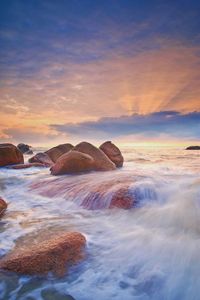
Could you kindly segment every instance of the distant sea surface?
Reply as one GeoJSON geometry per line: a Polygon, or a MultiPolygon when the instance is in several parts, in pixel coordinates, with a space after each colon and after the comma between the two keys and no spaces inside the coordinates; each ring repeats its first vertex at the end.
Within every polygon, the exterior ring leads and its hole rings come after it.
{"type": "Polygon", "coordinates": [[[62,294],[68,294],[79,300],[200,300],[200,151],[189,151],[179,148],[166,148],[162,147],[136,148],[127,147],[122,150],[125,160],[124,167],[116,171],[108,172],[96,172],[80,175],[55,177],[51,176],[48,168],[35,168],[20,170],[11,170],[4,168],[0,168],[0,194],[9,204],[7,211],[0,221],[0,256],[4,255],[14,247],[17,240],[22,239],[36,239],[40,235],[51,237],[54,234],[65,231],[78,231],[84,234],[87,240],[86,258],[79,264],[71,268],[67,275],[59,279],[50,274],[46,277],[30,276],[23,276],[0,271],[0,300],[27,300],[34,299],[39,300],[43,299],[44,291],[52,288],[62,294]],[[81,205],[84,197],[93,186],[101,186],[108,182],[113,183],[109,189],[114,189],[117,184],[124,185],[131,182],[131,188],[134,194],[139,201],[137,207],[129,210],[117,209],[108,209],[110,198],[106,192],[101,209],[86,210],[81,205]],[[48,183],[50,187],[60,182],[71,187],[52,196],[43,195],[38,191],[30,190],[31,185],[43,181],[48,183]]]}

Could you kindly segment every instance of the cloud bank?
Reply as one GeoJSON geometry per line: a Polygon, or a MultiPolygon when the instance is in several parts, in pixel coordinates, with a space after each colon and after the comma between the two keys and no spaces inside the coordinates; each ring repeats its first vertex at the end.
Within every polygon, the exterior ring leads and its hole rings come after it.
{"type": "Polygon", "coordinates": [[[97,121],[89,122],[84,122],[76,124],[71,123],[60,125],[51,125],[52,128],[58,132],[64,133],[77,136],[92,137],[102,136],[105,138],[113,138],[126,136],[130,135],[134,136],[140,135],[147,138],[152,138],[159,137],[164,134],[169,137],[174,137],[178,139],[186,139],[191,140],[196,139],[200,139],[200,112],[194,112],[185,114],[175,111],[163,111],[152,113],[147,115],[135,114],[128,116],[123,116],[116,118],[102,118],[97,121]]]}

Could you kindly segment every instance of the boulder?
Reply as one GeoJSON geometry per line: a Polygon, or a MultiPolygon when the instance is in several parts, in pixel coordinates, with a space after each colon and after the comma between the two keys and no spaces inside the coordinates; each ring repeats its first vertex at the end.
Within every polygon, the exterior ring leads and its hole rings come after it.
{"type": "Polygon", "coordinates": [[[0,144],[0,166],[4,166],[13,164],[24,163],[24,160],[23,155],[21,152],[15,145],[7,143],[2,143],[4,144],[0,144]]]}
{"type": "Polygon", "coordinates": [[[33,154],[33,152],[31,148],[32,147],[28,145],[23,143],[21,143],[17,145],[17,147],[23,154],[27,153],[25,154],[33,154]]]}
{"type": "Polygon", "coordinates": [[[200,146],[190,146],[185,149],[187,150],[200,150],[200,146]]]}
{"type": "Polygon", "coordinates": [[[75,146],[73,150],[74,150],[90,155],[94,160],[94,170],[101,171],[106,171],[115,170],[116,168],[115,164],[109,159],[101,149],[99,149],[91,144],[87,142],[82,142],[75,146]]]}
{"type": "Polygon", "coordinates": [[[68,143],[64,144],[61,144],[46,151],[45,153],[49,156],[51,160],[55,163],[60,156],[68,152],[74,148],[73,145],[72,145],[68,143]]]}
{"type": "Polygon", "coordinates": [[[50,166],[49,167],[53,165],[54,164],[53,162],[48,155],[49,154],[43,153],[38,153],[32,157],[28,160],[30,164],[31,163],[41,163],[46,166],[50,166]]]}
{"type": "Polygon", "coordinates": [[[86,239],[81,233],[75,232],[68,232],[58,236],[57,236],[48,240],[45,240],[35,245],[29,245],[26,247],[17,248],[13,250],[2,259],[0,261],[0,268],[6,270],[23,274],[31,275],[38,274],[47,274],[48,272],[52,272],[59,276],[63,276],[66,270],[66,268],[78,262],[83,258],[83,254],[82,250],[86,243],[86,239]]]}
{"type": "Polygon", "coordinates": [[[0,196],[0,216],[2,216],[2,215],[6,209],[7,207],[7,202],[6,204],[5,200],[3,200],[0,196]]]}
{"type": "Polygon", "coordinates": [[[116,166],[117,167],[121,167],[123,166],[123,162],[124,160],[120,150],[119,149],[119,148],[110,141],[106,141],[99,147],[109,158],[116,166]]]}
{"type": "Polygon", "coordinates": [[[58,158],[56,162],[51,168],[51,174],[54,175],[60,175],[64,174],[77,173],[91,171],[94,167],[94,160],[90,155],[86,154],[76,151],[71,151],[69,152],[64,154],[58,158]]]}
{"type": "Polygon", "coordinates": [[[47,166],[41,163],[36,162],[34,163],[21,164],[9,166],[6,168],[13,169],[22,169],[34,167],[45,167],[47,166]]]}

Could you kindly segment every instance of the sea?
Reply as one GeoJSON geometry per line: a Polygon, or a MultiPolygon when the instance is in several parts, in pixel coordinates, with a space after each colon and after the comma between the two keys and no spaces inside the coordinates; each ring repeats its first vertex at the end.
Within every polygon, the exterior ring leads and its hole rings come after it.
{"type": "MultiPolygon", "coordinates": [[[[62,278],[50,273],[44,276],[25,276],[0,270],[0,300],[63,300],[67,299],[86,300],[200,300],[200,151],[190,151],[180,147],[143,147],[125,146],[121,149],[125,159],[124,166],[116,171],[102,172],[93,172],[85,174],[75,175],[51,176],[48,168],[41,168],[37,167],[19,170],[0,168],[0,196],[8,202],[8,207],[6,212],[0,220],[0,256],[2,257],[14,248],[16,244],[33,242],[39,244],[42,239],[50,238],[62,232],[71,231],[81,232],[87,239],[84,259],[76,265],[71,267],[62,278]],[[128,186],[138,202],[133,208],[126,210],[118,208],[109,209],[111,194],[119,187],[128,186]],[[107,186],[102,198],[92,205],[92,209],[87,209],[82,205],[84,197],[95,187],[103,188],[107,186]]],[[[29,160],[27,154],[24,159],[29,160]]]]}

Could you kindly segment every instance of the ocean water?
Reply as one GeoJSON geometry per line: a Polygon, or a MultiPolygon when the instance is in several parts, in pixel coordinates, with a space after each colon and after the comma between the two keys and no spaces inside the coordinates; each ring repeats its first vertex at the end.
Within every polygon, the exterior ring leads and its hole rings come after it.
{"type": "Polygon", "coordinates": [[[33,241],[39,244],[41,237],[50,237],[64,231],[78,231],[84,234],[87,240],[86,255],[85,259],[77,265],[72,267],[64,277],[58,278],[51,274],[44,276],[23,276],[11,273],[0,271],[0,299],[6,300],[27,299],[45,299],[45,292],[52,289],[57,295],[50,299],[66,299],[63,295],[70,295],[77,300],[176,300],[200,300],[200,151],[187,151],[180,148],[135,148],[127,147],[122,150],[125,160],[124,167],[118,171],[93,173],[79,175],[54,177],[50,175],[48,169],[36,168],[17,170],[0,169],[0,195],[9,203],[7,211],[0,221],[0,256],[4,255],[12,249],[16,243],[33,241]],[[116,189],[127,185],[138,200],[136,207],[129,210],[117,209],[108,209],[111,195],[116,189]],[[95,203],[89,211],[82,206],[83,200],[87,193],[95,187],[103,189],[106,185],[106,190],[100,203],[95,203]]]}

